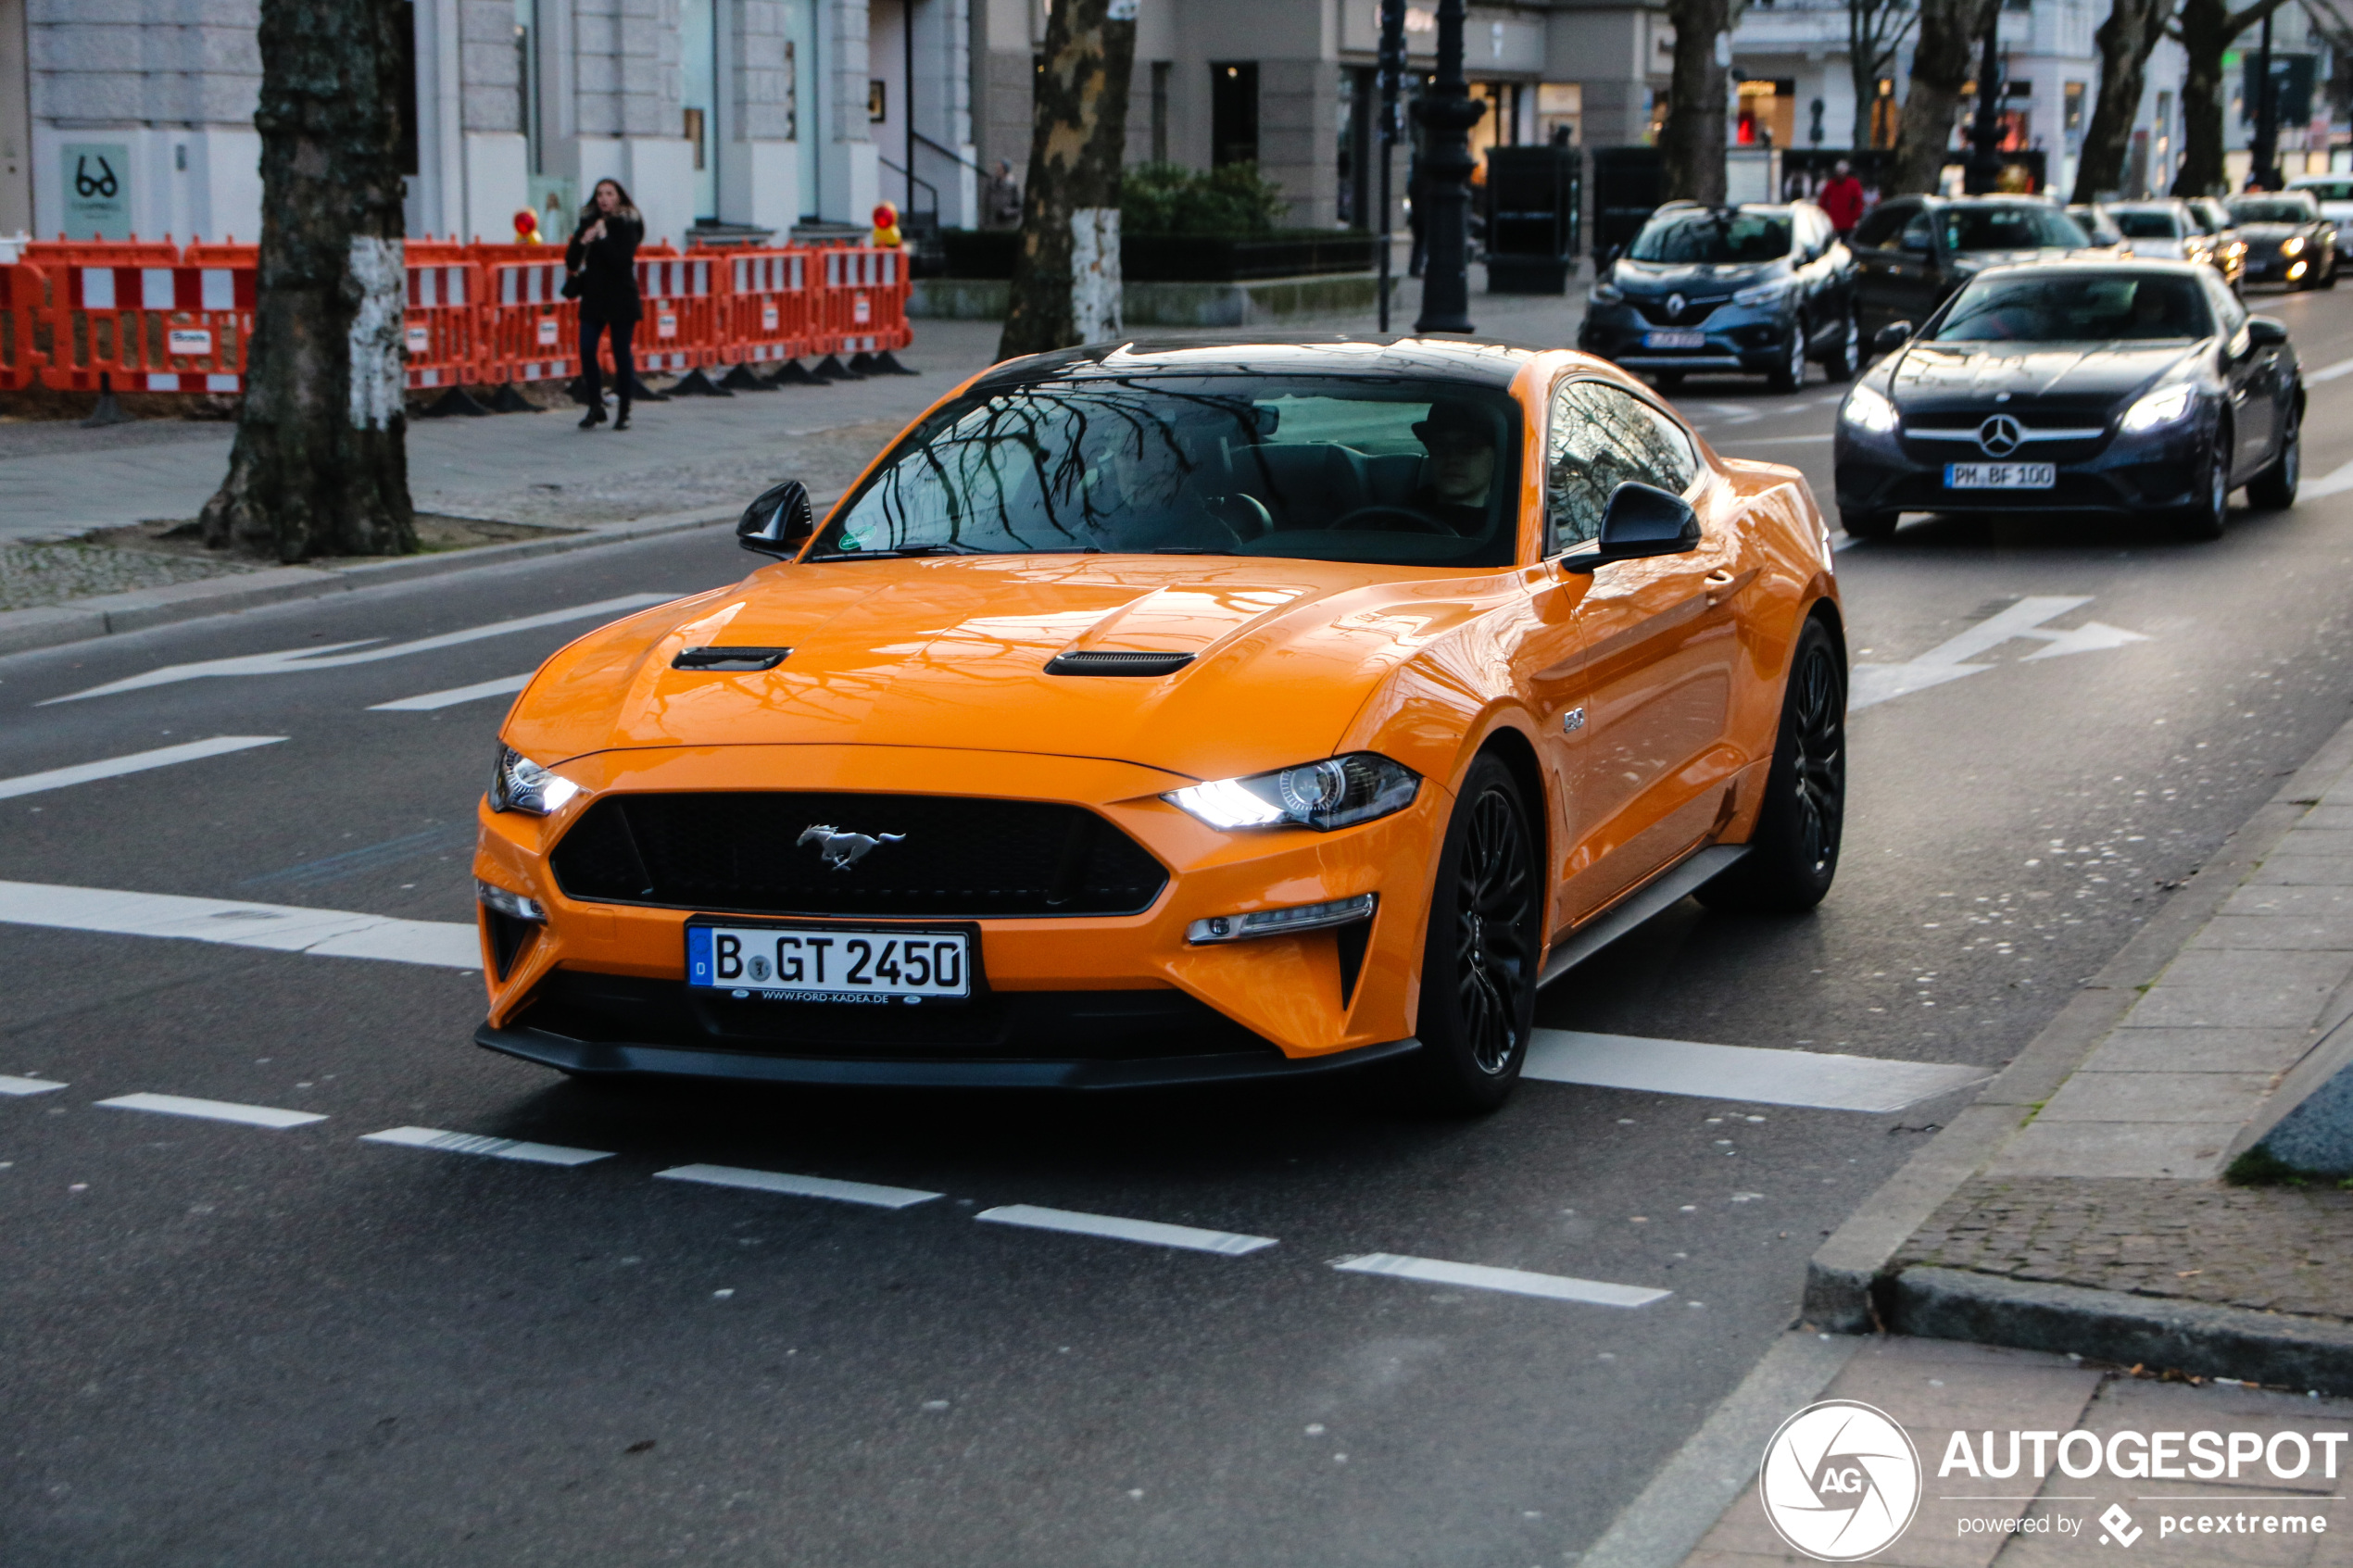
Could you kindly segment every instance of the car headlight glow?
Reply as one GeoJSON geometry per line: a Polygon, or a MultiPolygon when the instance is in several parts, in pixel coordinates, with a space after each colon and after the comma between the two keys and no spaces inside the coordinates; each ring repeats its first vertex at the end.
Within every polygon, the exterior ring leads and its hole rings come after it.
{"type": "Polygon", "coordinates": [[[2306,242],[2302,236],[2292,236],[2283,242],[2281,247],[2282,256],[2294,257],[2300,255],[2305,247],[2306,242]]]}
{"type": "Polygon", "coordinates": [[[1863,430],[1876,433],[1885,433],[1894,431],[1899,423],[1898,410],[1890,400],[1870,387],[1858,385],[1850,392],[1841,411],[1842,420],[1863,430]]]}
{"type": "Polygon", "coordinates": [[[1591,288],[1589,298],[1592,303],[1617,303],[1623,299],[1622,291],[1616,285],[1607,282],[1598,282],[1591,288]]]}
{"type": "Polygon", "coordinates": [[[1743,307],[1761,307],[1778,303],[1788,295],[1795,284],[1796,279],[1783,277],[1737,292],[1730,297],[1733,305],[1743,307]]]}
{"type": "Polygon", "coordinates": [[[536,815],[550,815],[582,792],[582,786],[502,745],[497,751],[487,797],[493,811],[515,810],[536,815]]]}
{"type": "Polygon", "coordinates": [[[2157,428],[2181,419],[2189,409],[2194,390],[2189,384],[2183,383],[2159,389],[2142,397],[2130,408],[2122,419],[2120,428],[2126,432],[2140,432],[2157,428]]]}
{"type": "Polygon", "coordinates": [[[1327,831],[1374,820],[1404,809],[1415,799],[1421,778],[1415,771],[1376,753],[1361,752],[1245,777],[1209,782],[1166,793],[1161,797],[1209,826],[1221,830],[1298,825],[1327,831]]]}

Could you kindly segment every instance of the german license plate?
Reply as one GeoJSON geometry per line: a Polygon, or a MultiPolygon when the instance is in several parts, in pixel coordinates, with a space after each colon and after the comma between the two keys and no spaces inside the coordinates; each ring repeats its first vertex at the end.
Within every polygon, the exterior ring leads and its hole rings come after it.
{"type": "Polygon", "coordinates": [[[1945,486],[1949,489],[2031,489],[2054,487],[2056,483],[2056,465],[2048,463],[1955,463],[1945,465],[1945,486]]]}
{"type": "Polygon", "coordinates": [[[860,1004],[966,1000],[971,993],[970,934],[963,931],[756,926],[689,924],[686,928],[687,983],[689,986],[774,999],[860,1004]]]}
{"type": "Polygon", "coordinates": [[[1643,334],[1644,346],[1653,349],[1686,349],[1705,347],[1706,341],[1705,333],[1698,332],[1672,331],[1650,331],[1643,334]]]}

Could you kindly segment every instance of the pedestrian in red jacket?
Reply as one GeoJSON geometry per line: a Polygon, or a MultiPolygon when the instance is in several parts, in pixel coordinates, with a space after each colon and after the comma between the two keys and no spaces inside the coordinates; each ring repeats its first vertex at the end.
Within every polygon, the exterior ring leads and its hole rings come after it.
{"type": "Polygon", "coordinates": [[[1849,162],[1842,158],[1835,164],[1832,179],[1824,184],[1816,200],[1842,241],[1848,238],[1863,214],[1866,205],[1863,185],[1854,177],[1849,162]]]}

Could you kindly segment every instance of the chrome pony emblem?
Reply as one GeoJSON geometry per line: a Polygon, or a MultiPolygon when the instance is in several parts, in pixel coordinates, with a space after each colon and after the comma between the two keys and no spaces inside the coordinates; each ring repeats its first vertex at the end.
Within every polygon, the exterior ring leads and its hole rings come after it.
{"type": "Polygon", "coordinates": [[[906,835],[892,834],[871,835],[851,832],[841,832],[829,825],[817,824],[807,827],[797,841],[796,847],[817,843],[824,864],[838,871],[847,871],[879,845],[901,842],[906,835]]]}
{"type": "Polygon", "coordinates": [[[1977,439],[1982,450],[1992,457],[2004,458],[2015,451],[2025,440],[2025,432],[2017,420],[2007,414],[1996,414],[1984,420],[1978,429],[1977,439]]]}

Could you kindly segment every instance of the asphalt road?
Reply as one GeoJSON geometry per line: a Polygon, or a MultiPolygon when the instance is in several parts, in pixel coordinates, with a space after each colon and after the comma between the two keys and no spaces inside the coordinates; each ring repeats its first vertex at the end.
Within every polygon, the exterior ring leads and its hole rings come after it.
{"type": "MultiPolygon", "coordinates": [[[[1346,1085],[1078,1100],[661,1088],[594,1091],[471,1047],[481,982],[455,968],[0,923],[0,1074],[67,1086],[0,1096],[0,1563],[781,1563],[1542,1565],[1573,1561],[1792,1319],[1806,1256],[1958,1100],[1873,1114],[1533,1082],[1491,1120],[1433,1124],[1346,1085]],[[1335,1271],[1330,1261],[1375,1252],[1666,1289],[1649,1306],[1615,1307],[1335,1271]],[[1211,1228],[1277,1243],[1232,1256],[975,1222],[1013,1203],[1211,1228]],[[900,1210],[653,1178],[692,1162],[810,1174],[940,1194],[900,1210]],[[535,1141],[610,1157],[550,1165],[361,1141],[399,1125],[535,1141]],[[321,1115],[277,1130],[98,1105],[138,1092],[321,1115]]],[[[1919,523],[1841,557],[1857,662],[1907,666],[2000,613],[2022,633],[1970,659],[1989,668],[1858,711],[1845,863],[1831,900],[1806,920],[1734,921],[1683,904],[1545,995],[1540,1021],[1564,1030],[1997,1068],[2353,708],[2347,581],[2353,498],[2339,493],[2274,516],[2241,511],[2220,544],[2177,544],[2139,524],[1919,523]]],[[[753,564],[714,532],[0,659],[0,880],[466,922],[471,825],[503,697],[390,712],[372,705],[520,674],[596,616],[411,650],[400,645],[508,620],[725,582],[753,564]],[[205,759],[10,797],[4,780],[220,735],[284,738],[205,759]],[[164,668],[364,640],[361,662],[214,673],[46,707],[44,701],[164,668]]],[[[1726,454],[1796,462],[1827,495],[1833,387],[1784,399],[1730,382],[1680,394],[1726,454]]],[[[2288,322],[2309,371],[2353,358],[2353,300],[2305,295],[2259,301],[2288,322]]],[[[2312,387],[2307,484],[2353,466],[2353,381],[2312,387]]]]}

